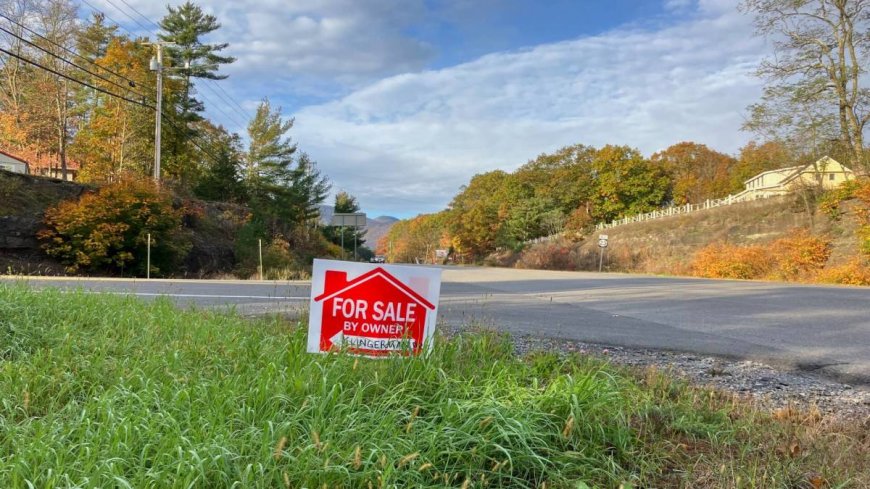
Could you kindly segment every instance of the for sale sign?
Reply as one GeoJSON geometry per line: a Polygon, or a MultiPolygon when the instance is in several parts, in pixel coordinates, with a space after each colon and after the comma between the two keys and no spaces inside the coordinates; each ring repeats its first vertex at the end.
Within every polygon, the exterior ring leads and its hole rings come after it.
{"type": "Polygon", "coordinates": [[[366,356],[383,356],[393,354],[418,354],[431,348],[431,339],[435,331],[441,276],[441,270],[432,268],[386,265],[373,265],[361,263],[325,260],[314,260],[309,316],[308,351],[313,353],[343,350],[366,356]]]}

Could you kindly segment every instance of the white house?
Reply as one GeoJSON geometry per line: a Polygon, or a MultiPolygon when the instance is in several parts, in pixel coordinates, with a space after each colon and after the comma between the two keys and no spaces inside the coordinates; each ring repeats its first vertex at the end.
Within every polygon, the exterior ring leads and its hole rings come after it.
{"type": "Polygon", "coordinates": [[[26,161],[0,150],[0,169],[10,171],[15,173],[28,174],[29,172],[29,165],[26,161]]]}

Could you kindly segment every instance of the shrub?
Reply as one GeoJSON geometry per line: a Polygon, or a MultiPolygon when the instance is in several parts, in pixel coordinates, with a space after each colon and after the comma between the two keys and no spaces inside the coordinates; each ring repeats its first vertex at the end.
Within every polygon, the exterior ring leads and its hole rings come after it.
{"type": "Polygon", "coordinates": [[[811,235],[806,229],[798,229],[766,246],[742,246],[719,243],[706,246],[696,253],[692,262],[692,271],[693,275],[711,278],[724,278],[747,279],[772,278],[784,280],[795,280],[806,277],[823,268],[831,253],[831,244],[827,239],[811,235]]]}
{"type": "Polygon", "coordinates": [[[235,253],[237,264],[234,274],[242,278],[259,278],[258,270],[259,264],[259,240],[262,240],[263,275],[265,279],[274,280],[303,279],[310,277],[312,262],[315,257],[340,256],[341,248],[327,241],[320,232],[303,224],[289,230],[286,236],[279,234],[269,238],[265,227],[260,221],[253,219],[243,226],[237,234],[235,242],[235,253]]]}
{"type": "Polygon", "coordinates": [[[810,234],[805,228],[793,231],[788,235],[773,242],[771,246],[772,259],[775,263],[770,278],[789,280],[795,280],[822,269],[830,256],[832,250],[830,241],[810,234]]]}
{"type": "Polygon", "coordinates": [[[570,242],[563,240],[555,240],[557,241],[538,244],[533,246],[522,254],[522,256],[516,263],[516,268],[536,269],[573,271],[578,269],[578,259],[575,247],[570,242]]]}
{"type": "Polygon", "coordinates": [[[841,184],[837,187],[824,193],[819,201],[819,209],[831,218],[837,220],[842,214],[840,207],[841,202],[854,198],[856,190],[860,189],[861,182],[857,180],[850,180],[841,184]]]}
{"type": "Polygon", "coordinates": [[[48,227],[37,234],[43,242],[42,248],[47,254],[60,260],[71,274],[80,271],[133,271],[143,276],[146,270],[147,234],[151,234],[151,273],[158,274],[171,270],[190,250],[190,237],[182,229],[183,212],[173,206],[171,196],[150,182],[128,179],[103,187],[96,192],[88,192],[76,201],[65,201],[45,211],[44,223],[48,227]]]}
{"type": "Polygon", "coordinates": [[[858,217],[862,224],[858,231],[859,243],[859,247],[861,251],[865,256],[870,257],[870,180],[865,179],[860,181],[860,185],[858,185],[854,192],[854,196],[859,200],[860,204],[856,211],[858,217]]]}
{"type": "Polygon", "coordinates": [[[817,282],[836,284],[863,286],[870,285],[870,268],[860,259],[855,259],[846,264],[824,270],[817,275],[817,282]]]}
{"type": "Polygon", "coordinates": [[[695,253],[692,263],[692,275],[711,278],[752,279],[765,276],[771,270],[771,261],[767,250],[761,246],[740,246],[721,243],[717,243],[706,246],[695,253]]]}

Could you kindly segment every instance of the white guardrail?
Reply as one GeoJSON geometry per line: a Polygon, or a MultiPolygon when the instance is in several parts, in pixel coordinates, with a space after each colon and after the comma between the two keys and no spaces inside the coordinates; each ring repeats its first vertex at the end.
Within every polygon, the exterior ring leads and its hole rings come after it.
{"type": "MultiPolygon", "coordinates": [[[[703,204],[688,204],[660,209],[615,220],[608,223],[597,223],[595,230],[603,230],[627,224],[669,217],[738,203],[783,196],[784,193],[775,194],[769,193],[763,193],[753,190],[749,190],[717,199],[707,199],[703,204]]],[[[565,233],[561,232],[552,235],[540,237],[528,240],[524,244],[535,244],[547,242],[561,237],[565,233]]]]}

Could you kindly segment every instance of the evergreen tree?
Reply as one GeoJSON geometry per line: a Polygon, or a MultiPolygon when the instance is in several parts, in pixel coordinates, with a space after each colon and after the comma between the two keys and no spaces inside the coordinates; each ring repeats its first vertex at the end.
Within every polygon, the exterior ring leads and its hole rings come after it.
{"type": "Polygon", "coordinates": [[[189,67],[182,70],[182,86],[179,92],[167,94],[166,101],[169,131],[164,137],[167,156],[166,170],[169,175],[180,179],[184,183],[191,184],[200,172],[198,166],[200,159],[188,141],[198,135],[194,125],[203,119],[200,114],[204,109],[203,103],[195,98],[196,90],[191,80],[196,78],[216,80],[226,79],[227,75],[221,75],[217,73],[221,65],[234,62],[235,58],[218,54],[227,47],[228,43],[203,43],[201,38],[220,28],[220,24],[215,17],[204,13],[201,7],[188,1],[177,7],[168,6],[168,14],[159,22],[163,33],[157,34],[161,42],[171,43],[165,48],[164,65],[178,68],[189,67]]]}
{"type": "MultiPolygon", "coordinates": [[[[76,45],[78,54],[92,61],[106,56],[109,44],[117,35],[118,26],[107,24],[105,14],[98,12],[93,12],[91,17],[84,27],[76,36],[76,45]]],[[[103,76],[110,77],[108,73],[102,70],[96,71],[103,76]]]]}
{"type": "Polygon", "coordinates": [[[268,100],[263,100],[248,128],[250,144],[245,160],[244,177],[249,197],[249,202],[255,217],[265,223],[272,234],[285,233],[294,227],[301,225],[317,216],[319,204],[324,200],[329,188],[326,178],[322,177],[309,157],[303,153],[296,159],[297,147],[286,134],[292,128],[293,119],[283,120],[280,107],[273,110],[268,100]]]}
{"type": "MultiPolygon", "coordinates": [[[[357,248],[357,256],[365,241],[366,230],[349,227],[331,226],[324,228],[324,234],[328,240],[337,245],[342,246],[347,253],[353,254],[355,244],[357,248]]],[[[355,213],[360,212],[360,207],[355,197],[342,190],[335,195],[334,208],[334,213],[355,213]]]]}
{"type": "Polygon", "coordinates": [[[211,149],[203,175],[199,180],[193,190],[198,197],[207,200],[230,202],[243,202],[247,199],[240,173],[243,152],[240,137],[236,134],[230,134],[222,127],[216,127],[210,124],[203,123],[204,127],[202,131],[206,145],[211,149]]]}

